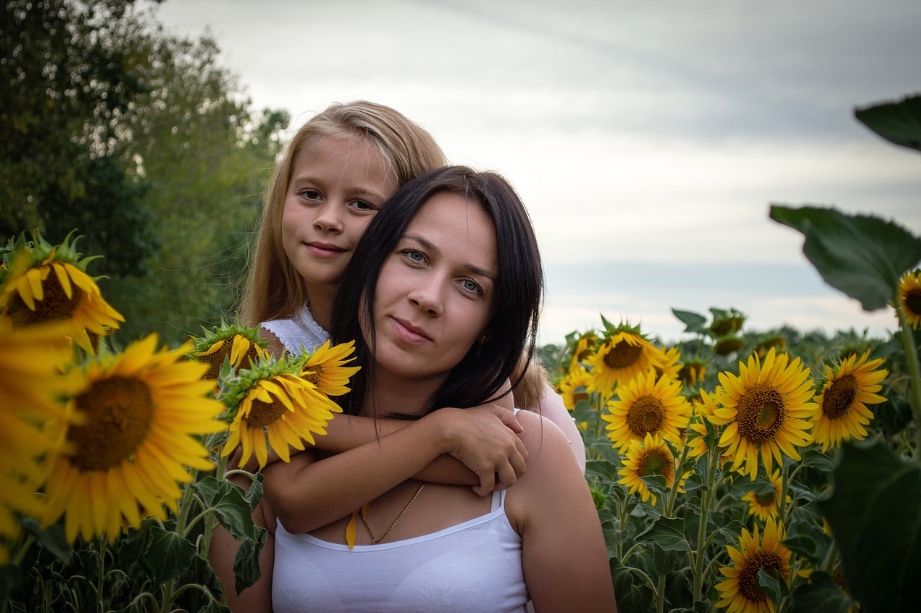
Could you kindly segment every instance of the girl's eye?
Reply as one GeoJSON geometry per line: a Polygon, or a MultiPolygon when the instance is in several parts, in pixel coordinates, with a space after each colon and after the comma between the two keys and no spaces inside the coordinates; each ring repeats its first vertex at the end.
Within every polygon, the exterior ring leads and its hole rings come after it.
{"type": "Polygon", "coordinates": [[[358,200],[351,202],[351,206],[357,210],[363,212],[373,212],[377,210],[377,207],[365,201],[358,200]]]}
{"type": "Polygon", "coordinates": [[[471,279],[467,278],[462,281],[462,287],[467,291],[478,294],[483,294],[481,286],[471,279]]]}
{"type": "Polygon", "coordinates": [[[308,200],[320,200],[320,194],[318,191],[311,189],[305,189],[300,192],[301,196],[308,200]]]}

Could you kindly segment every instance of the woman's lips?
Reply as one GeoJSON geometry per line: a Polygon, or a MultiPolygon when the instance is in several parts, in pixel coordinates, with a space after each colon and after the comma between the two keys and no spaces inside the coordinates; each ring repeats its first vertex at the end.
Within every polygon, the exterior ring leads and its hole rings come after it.
{"type": "Polygon", "coordinates": [[[392,317],[391,322],[397,336],[404,342],[411,345],[421,345],[431,340],[422,329],[412,325],[408,322],[392,317]]]}

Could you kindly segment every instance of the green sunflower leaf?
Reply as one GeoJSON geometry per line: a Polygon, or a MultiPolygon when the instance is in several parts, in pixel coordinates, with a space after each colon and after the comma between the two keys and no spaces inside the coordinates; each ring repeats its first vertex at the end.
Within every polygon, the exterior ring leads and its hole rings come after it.
{"type": "Polygon", "coordinates": [[[916,95],[897,102],[884,103],[861,109],[855,109],[855,117],[869,128],[885,139],[897,145],[921,151],[921,96],[916,95]]]}
{"type": "Polygon", "coordinates": [[[794,590],[792,596],[792,613],[847,613],[854,607],[855,603],[834,581],[828,574],[816,570],[810,577],[810,582],[801,585],[794,590]]]}
{"type": "Polygon", "coordinates": [[[258,581],[261,576],[260,555],[265,544],[268,531],[264,528],[258,527],[256,540],[246,540],[242,542],[235,556],[233,568],[235,575],[235,589],[238,594],[258,581]]]}
{"type": "Polygon", "coordinates": [[[809,449],[803,456],[801,465],[805,467],[814,467],[820,469],[821,471],[830,473],[836,468],[837,464],[834,459],[817,449],[809,449]]]}
{"type": "Polygon", "coordinates": [[[917,611],[917,580],[921,575],[921,463],[904,461],[881,441],[871,445],[844,443],[841,463],[833,475],[834,489],[830,498],[818,504],[830,525],[840,552],[846,583],[865,611],[895,613],[917,611]]]}
{"type": "Polygon", "coordinates": [[[660,517],[656,521],[650,528],[637,537],[651,542],[654,546],[664,551],[689,551],[689,546],[687,540],[684,534],[684,521],[680,518],[672,518],[660,517]]]}
{"type": "Polygon", "coordinates": [[[770,218],[799,231],[806,236],[802,251],[828,284],[860,302],[864,310],[871,311],[887,307],[890,302],[901,275],[921,262],[921,240],[897,224],[874,216],[844,214],[832,208],[802,207],[798,209],[774,204],[770,210],[770,218]]]}
{"type": "Polygon", "coordinates": [[[164,583],[178,577],[192,564],[197,553],[195,545],[175,532],[167,530],[157,525],[149,527],[149,543],[145,562],[152,572],[154,580],[158,583],[164,583]]]}
{"type": "Polygon", "coordinates": [[[764,591],[775,605],[780,602],[782,595],[781,583],[763,568],[759,568],[758,577],[758,582],[763,591],[764,591]]]}
{"type": "Polygon", "coordinates": [[[672,308],[672,312],[676,318],[686,325],[684,332],[695,333],[704,333],[706,330],[705,325],[707,321],[706,317],[695,312],[680,310],[672,308]]]}
{"type": "Polygon", "coordinates": [[[225,480],[218,480],[211,476],[207,476],[193,485],[207,506],[214,511],[222,525],[238,540],[256,540],[258,535],[252,517],[252,508],[246,499],[243,489],[236,485],[225,480]]]}

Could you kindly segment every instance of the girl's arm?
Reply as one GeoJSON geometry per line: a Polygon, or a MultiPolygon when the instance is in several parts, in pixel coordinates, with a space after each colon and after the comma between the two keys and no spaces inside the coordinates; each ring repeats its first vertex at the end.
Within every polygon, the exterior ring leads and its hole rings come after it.
{"type": "MultiPolygon", "coordinates": [[[[493,433],[488,436],[466,440],[460,439],[449,454],[437,457],[412,477],[418,480],[439,483],[475,486],[474,490],[481,495],[488,495],[495,489],[503,489],[513,484],[520,473],[508,474],[508,466],[521,467],[525,465],[515,446],[504,445],[508,457],[502,458],[491,445],[495,443],[497,434],[493,433]],[[499,481],[495,478],[497,474],[501,475],[499,481]]],[[[332,453],[341,453],[378,440],[407,426],[409,422],[402,420],[383,420],[338,414],[328,423],[326,435],[317,437],[314,445],[305,442],[306,446],[332,453]]],[[[518,434],[522,430],[513,412],[512,396],[508,391],[511,385],[507,382],[492,403],[482,405],[476,409],[491,411],[509,429],[518,434]]],[[[287,350],[275,334],[264,328],[260,328],[260,336],[268,342],[267,351],[274,356],[280,356],[287,350]]],[[[498,428],[498,422],[494,420],[485,421],[481,418],[476,422],[481,431],[487,427],[498,428]]],[[[245,468],[252,473],[259,468],[254,456],[245,468]]],[[[279,457],[270,449],[269,462],[275,462],[279,457]]],[[[297,450],[289,450],[293,458],[297,450]]]]}
{"type": "Polygon", "coordinates": [[[544,380],[542,384],[541,395],[536,408],[531,410],[550,420],[559,427],[568,440],[573,454],[583,474],[586,467],[586,454],[583,440],[570,411],[565,407],[562,397],[544,380]]]}
{"type": "Polygon", "coordinates": [[[288,532],[302,533],[327,525],[345,516],[410,478],[443,454],[453,455],[477,472],[482,473],[478,493],[486,494],[493,490],[495,478],[509,486],[525,468],[527,451],[521,440],[489,409],[457,409],[447,408],[438,410],[387,435],[317,462],[312,452],[293,455],[290,463],[276,462],[265,468],[265,498],[288,532]],[[478,450],[476,458],[467,455],[470,449],[478,450]],[[479,441],[471,446],[468,441],[479,441]]]}
{"type": "Polygon", "coordinates": [[[584,477],[579,469],[565,436],[555,425],[533,413],[518,413],[524,432],[523,437],[530,454],[527,472],[506,495],[506,512],[522,539],[522,564],[526,583],[536,613],[547,611],[576,611],[615,612],[616,605],[606,546],[597,512],[584,477]]]}

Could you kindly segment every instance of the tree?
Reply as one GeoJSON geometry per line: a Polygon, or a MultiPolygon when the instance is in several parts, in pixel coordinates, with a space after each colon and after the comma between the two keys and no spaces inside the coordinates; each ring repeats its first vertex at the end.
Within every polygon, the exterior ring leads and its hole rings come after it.
{"type": "Polygon", "coordinates": [[[84,246],[109,257],[98,272],[116,273],[137,272],[143,259],[157,248],[154,242],[144,239],[143,230],[148,220],[137,204],[144,192],[144,185],[130,178],[119,163],[112,159],[111,144],[118,124],[134,98],[145,89],[136,77],[125,49],[111,42],[113,29],[125,18],[132,1],[94,0],[79,3],[62,0],[9,0],[3,4],[0,35],[0,196],[0,233],[11,236],[25,230],[43,229],[50,240],[60,240],[76,226],[88,236],[84,246]],[[98,226],[104,222],[112,229],[104,239],[98,238],[98,226]]]}
{"type": "Polygon", "coordinates": [[[279,146],[279,135],[288,125],[287,113],[275,111],[254,112],[236,77],[218,64],[219,49],[210,37],[191,40],[168,35],[151,12],[136,10],[132,3],[113,0],[12,0],[5,5],[0,74],[4,87],[0,99],[0,229],[6,236],[39,226],[53,242],[75,228],[84,236],[83,253],[105,255],[101,266],[91,265],[90,273],[110,276],[101,287],[107,298],[128,320],[116,337],[123,343],[157,330],[165,341],[180,341],[229,312],[245,259],[247,240],[258,218],[263,188],[279,146]]]}

